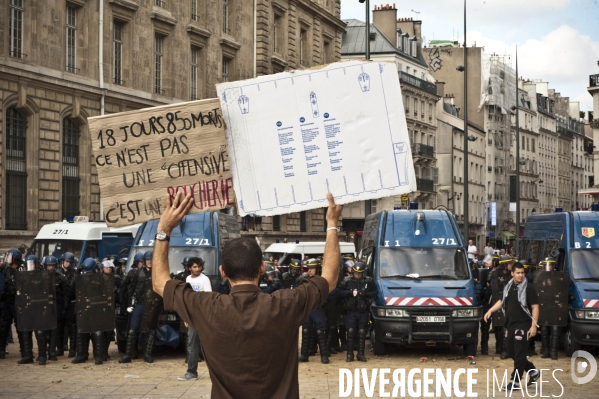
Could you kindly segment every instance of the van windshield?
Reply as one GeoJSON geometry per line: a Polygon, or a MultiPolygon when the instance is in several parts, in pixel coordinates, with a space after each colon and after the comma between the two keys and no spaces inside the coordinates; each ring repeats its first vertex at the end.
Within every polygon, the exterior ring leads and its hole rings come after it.
{"type": "Polygon", "coordinates": [[[434,280],[462,280],[470,278],[469,270],[465,254],[463,250],[459,248],[423,247],[392,247],[388,248],[381,248],[379,256],[379,278],[427,279],[434,280]]]}
{"type": "MultiPolygon", "coordinates": [[[[198,247],[182,246],[184,247],[171,246],[169,249],[169,265],[170,273],[176,274],[181,271],[183,271],[182,261],[187,256],[201,258],[205,262],[203,273],[206,275],[217,275],[216,254],[216,249],[212,247],[198,247]]],[[[132,262],[135,255],[139,253],[144,253],[147,251],[153,251],[154,247],[141,247],[133,247],[129,255],[126,271],[129,271],[132,262]]]]}
{"type": "Polygon", "coordinates": [[[74,254],[76,258],[80,258],[81,253],[84,241],[82,240],[67,240],[45,239],[39,240],[35,239],[28,252],[28,254],[32,254],[36,256],[40,259],[45,256],[54,256],[59,259],[66,252],[70,252],[74,254]]]}
{"type": "Polygon", "coordinates": [[[599,251],[595,250],[576,250],[571,252],[571,264],[572,278],[575,280],[594,280],[599,281],[599,251]]]}

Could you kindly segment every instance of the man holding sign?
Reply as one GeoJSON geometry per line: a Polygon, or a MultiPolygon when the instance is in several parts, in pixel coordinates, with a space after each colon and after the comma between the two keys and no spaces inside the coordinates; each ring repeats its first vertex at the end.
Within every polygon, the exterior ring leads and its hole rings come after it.
{"type": "Polygon", "coordinates": [[[326,216],[327,230],[322,276],[316,276],[306,279],[295,290],[280,290],[271,295],[262,294],[258,287],[258,282],[265,269],[261,251],[255,240],[241,237],[228,242],[223,249],[220,273],[223,278],[228,278],[232,288],[229,296],[213,292],[194,292],[190,285],[170,278],[168,261],[169,235],[190,209],[193,203],[190,195],[183,197],[179,192],[172,201],[168,196],[167,206],[159,222],[154,252],[153,283],[154,291],[163,296],[165,309],[176,312],[196,330],[203,344],[205,357],[212,382],[212,398],[264,397],[299,398],[298,369],[298,329],[314,309],[322,305],[337,283],[340,257],[337,226],[343,206],[336,204],[331,193],[326,194],[329,204],[326,216]],[[281,328],[271,329],[275,321],[281,328]],[[280,344],[273,347],[272,342],[280,344]]]}

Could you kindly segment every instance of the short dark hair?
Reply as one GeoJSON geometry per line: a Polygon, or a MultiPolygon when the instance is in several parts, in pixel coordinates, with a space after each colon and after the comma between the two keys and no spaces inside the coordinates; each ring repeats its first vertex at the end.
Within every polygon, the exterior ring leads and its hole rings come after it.
{"type": "Polygon", "coordinates": [[[262,251],[254,239],[245,237],[241,237],[232,240],[224,244],[222,252],[222,266],[225,273],[231,281],[248,280],[253,280],[259,277],[260,269],[262,262],[262,251]]]}
{"type": "Polygon", "coordinates": [[[192,257],[188,259],[188,266],[190,267],[194,264],[196,264],[203,268],[204,268],[204,263],[205,263],[202,258],[196,257],[192,257]]]}
{"type": "Polygon", "coordinates": [[[520,268],[522,269],[525,269],[523,264],[520,262],[515,262],[512,267],[512,271],[516,271],[514,270],[520,268]]]}

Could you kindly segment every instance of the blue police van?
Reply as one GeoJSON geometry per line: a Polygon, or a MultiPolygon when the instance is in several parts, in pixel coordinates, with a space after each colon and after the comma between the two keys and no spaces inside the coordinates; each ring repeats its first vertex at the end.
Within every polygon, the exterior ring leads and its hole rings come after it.
{"type": "Polygon", "coordinates": [[[596,203],[591,211],[562,212],[559,207],[556,213],[533,215],[527,217],[523,233],[521,257],[531,264],[536,265],[547,257],[555,258],[556,270],[566,272],[568,276],[568,318],[567,325],[561,329],[565,352],[569,357],[583,345],[599,346],[599,211],[599,207],[596,203]]]}
{"type": "Polygon", "coordinates": [[[372,326],[371,339],[376,356],[384,354],[386,344],[421,345],[431,346],[444,345],[463,345],[465,354],[472,355],[476,354],[481,307],[477,302],[474,281],[468,264],[465,244],[453,214],[443,210],[410,210],[385,211],[370,215],[366,218],[359,257],[365,261],[378,290],[378,297],[371,309],[372,326]]]}
{"type": "MultiPolygon", "coordinates": [[[[221,264],[221,253],[224,242],[241,236],[239,225],[235,216],[217,212],[204,212],[186,215],[181,222],[172,232],[170,236],[168,257],[171,277],[184,270],[182,262],[186,256],[202,258],[205,263],[203,272],[211,281],[213,291],[218,292],[220,281],[219,265],[221,264]]],[[[142,224],[134,240],[129,256],[126,270],[129,271],[135,255],[153,250],[159,220],[152,220],[142,224]]],[[[177,314],[173,312],[165,312],[159,315],[159,324],[168,324],[179,332],[185,331],[181,321],[177,314]]]]}

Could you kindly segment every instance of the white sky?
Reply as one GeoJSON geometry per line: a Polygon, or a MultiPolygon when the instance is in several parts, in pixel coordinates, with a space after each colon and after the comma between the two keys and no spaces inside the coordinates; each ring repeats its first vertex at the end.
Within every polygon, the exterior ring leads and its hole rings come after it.
{"type": "MultiPolygon", "coordinates": [[[[467,8],[467,40],[469,46],[473,44],[484,47],[486,52],[493,52],[512,56],[512,67],[516,67],[513,56],[518,45],[519,75],[526,79],[541,79],[549,82],[549,86],[572,101],[580,101],[582,111],[592,110],[592,98],[587,91],[590,75],[599,73],[599,0],[469,0],[467,8]]],[[[422,21],[423,36],[428,40],[437,39],[453,39],[463,42],[463,0],[422,0],[410,2],[396,0],[399,17],[411,17],[422,21]]],[[[353,18],[365,21],[365,5],[356,0],[341,0],[341,19],[353,18]]],[[[370,8],[393,3],[370,0],[370,8]]]]}

